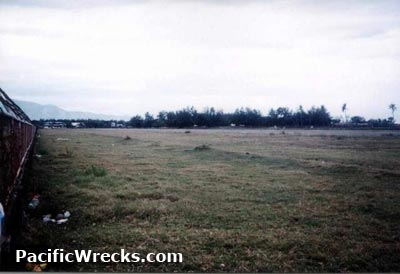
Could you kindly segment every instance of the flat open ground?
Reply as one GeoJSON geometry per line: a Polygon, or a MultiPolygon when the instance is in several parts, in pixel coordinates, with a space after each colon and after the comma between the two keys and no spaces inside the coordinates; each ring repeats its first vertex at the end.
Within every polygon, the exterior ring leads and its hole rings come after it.
{"type": "Polygon", "coordinates": [[[383,131],[277,130],[191,130],[190,134],[182,130],[83,130],[41,130],[37,152],[44,156],[34,161],[32,185],[42,196],[37,215],[32,217],[29,230],[25,232],[25,244],[55,248],[84,249],[113,252],[123,248],[135,252],[181,252],[184,256],[184,264],[109,264],[60,266],[66,270],[160,271],[298,271],[400,271],[400,132],[383,131]],[[41,214],[63,210],[70,210],[72,215],[68,223],[59,226],[41,223],[41,214]]]}

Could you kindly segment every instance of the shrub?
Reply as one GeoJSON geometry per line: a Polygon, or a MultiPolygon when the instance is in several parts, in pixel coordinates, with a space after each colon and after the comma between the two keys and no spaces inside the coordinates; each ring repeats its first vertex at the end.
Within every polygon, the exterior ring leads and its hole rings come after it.
{"type": "Polygon", "coordinates": [[[193,149],[196,151],[202,151],[211,149],[210,146],[206,145],[207,144],[203,144],[199,146],[197,146],[193,149]]]}
{"type": "Polygon", "coordinates": [[[95,165],[91,165],[87,170],[86,168],[85,174],[89,175],[92,174],[96,177],[102,177],[107,175],[107,172],[105,168],[96,166],[95,165]]]}

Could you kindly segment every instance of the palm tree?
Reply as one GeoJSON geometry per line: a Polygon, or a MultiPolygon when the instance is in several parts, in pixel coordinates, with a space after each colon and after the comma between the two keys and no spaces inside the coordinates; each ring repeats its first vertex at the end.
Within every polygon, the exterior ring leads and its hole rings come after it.
{"type": "Polygon", "coordinates": [[[392,113],[392,118],[394,123],[394,114],[397,109],[396,105],[393,103],[392,102],[389,106],[389,110],[390,109],[392,113]]]}
{"type": "Polygon", "coordinates": [[[300,105],[298,111],[298,112],[300,115],[300,125],[302,128],[303,124],[303,118],[304,110],[302,105],[300,105]]]}
{"type": "Polygon", "coordinates": [[[342,106],[342,111],[344,114],[346,124],[347,122],[347,112],[346,114],[347,108],[347,103],[344,103],[342,106]]]}

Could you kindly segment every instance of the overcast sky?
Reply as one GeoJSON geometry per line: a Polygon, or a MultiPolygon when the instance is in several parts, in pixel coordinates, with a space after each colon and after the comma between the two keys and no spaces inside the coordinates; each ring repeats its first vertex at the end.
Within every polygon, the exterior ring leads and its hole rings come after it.
{"type": "Polygon", "coordinates": [[[0,5],[0,86],[13,98],[45,104],[54,104],[69,110],[89,111],[110,114],[142,114],[146,111],[175,110],[189,105],[201,110],[206,106],[214,106],[225,111],[231,111],[240,106],[260,109],[265,114],[272,107],[285,106],[296,108],[300,104],[306,107],[324,104],[333,115],[340,115],[341,104],[347,102],[350,116],[356,114],[368,117],[389,117],[388,103],[396,103],[400,109],[400,1],[259,1],[255,0],[163,1],[103,1],[1,0],[0,5]]]}

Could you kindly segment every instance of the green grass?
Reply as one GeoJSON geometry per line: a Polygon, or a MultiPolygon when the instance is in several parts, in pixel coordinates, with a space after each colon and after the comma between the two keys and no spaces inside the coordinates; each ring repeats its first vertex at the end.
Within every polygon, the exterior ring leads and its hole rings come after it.
{"type": "Polygon", "coordinates": [[[88,175],[94,175],[96,177],[102,177],[107,175],[107,172],[105,168],[96,166],[95,165],[91,165],[90,167],[85,170],[85,174],[88,175]]]}
{"type": "Polygon", "coordinates": [[[24,234],[23,245],[70,249],[90,249],[113,252],[123,248],[140,252],[181,252],[184,256],[184,264],[96,264],[49,266],[58,270],[139,271],[256,272],[260,271],[333,272],[356,271],[400,271],[399,255],[400,213],[400,140],[397,134],[389,137],[376,133],[344,131],[276,131],[244,131],[193,130],[187,135],[184,130],[42,130],[38,150],[48,151],[40,160],[35,160],[32,181],[42,195],[41,205],[24,234]],[[72,212],[69,223],[61,227],[48,226],[40,222],[40,215],[66,209],[72,212]],[[56,141],[60,138],[69,138],[68,142],[56,141]]]}

